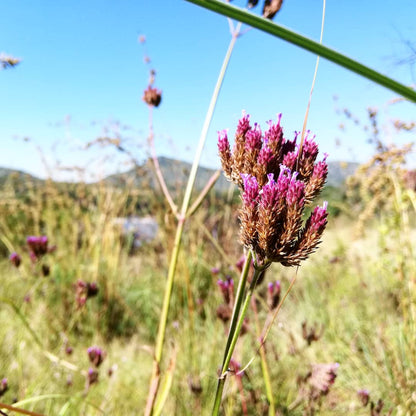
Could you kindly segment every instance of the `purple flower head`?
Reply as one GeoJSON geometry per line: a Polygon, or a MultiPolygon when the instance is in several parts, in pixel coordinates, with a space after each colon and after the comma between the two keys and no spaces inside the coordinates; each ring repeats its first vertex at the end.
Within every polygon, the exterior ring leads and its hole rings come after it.
{"type": "Polygon", "coordinates": [[[241,272],[243,268],[246,258],[243,254],[236,263],[236,265],[237,269],[241,272]]]}
{"type": "Polygon", "coordinates": [[[34,261],[35,261],[46,254],[48,251],[48,237],[46,236],[28,236],[26,242],[27,240],[27,245],[29,246],[30,256],[33,262],[34,261]]]}
{"type": "Polygon", "coordinates": [[[254,129],[247,131],[245,138],[245,147],[247,151],[260,150],[262,145],[262,133],[260,127],[257,123],[255,123],[254,128],[254,129]]]}
{"type": "Polygon", "coordinates": [[[291,176],[291,170],[285,166],[281,164],[280,167],[280,171],[277,183],[278,187],[278,191],[281,198],[285,198],[291,181],[290,174],[291,176]]]}
{"type": "Polygon", "coordinates": [[[283,140],[283,130],[280,124],[282,114],[279,114],[278,117],[277,123],[275,124],[270,120],[268,123],[269,127],[267,131],[266,129],[265,135],[265,139],[268,143],[273,142],[277,144],[280,144],[283,140]]]}
{"type": "Polygon", "coordinates": [[[93,368],[89,368],[87,375],[87,385],[88,387],[97,382],[98,382],[98,372],[97,370],[93,368]]]}
{"type": "Polygon", "coordinates": [[[99,291],[99,289],[96,282],[91,282],[93,283],[87,283],[87,298],[93,297],[97,295],[99,291]]]}
{"type": "Polygon", "coordinates": [[[359,398],[363,406],[366,407],[369,402],[370,396],[370,394],[368,390],[366,389],[362,389],[357,391],[358,398],[359,398]]]}
{"type": "Polygon", "coordinates": [[[225,129],[223,130],[218,132],[218,149],[220,154],[225,152],[229,151],[230,147],[229,140],[228,142],[227,130],[225,129]]]}
{"type": "Polygon", "coordinates": [[[284,156],[282,163],[290,169],[294,169],[295,165],[298,155],[298,149],[295,149],[295,150],[288,153],[284,156]]]}
{"type": "Polygon", "coordinates": [[[16,268],[20,266],[21,262],[21,258],[20,255],[15,252],[14,252],[10,254],[9,259],[10,261],[16,268]]]}
{"type": "Polygon", "coordinates": [[[242,180],[243,178],[244,187],[244,191],[242,197],[244,204],[247,206],[255,207],[259,196],[259,186],[256,178],[255,177],[248,174],[241,174],[242,180]]]}
{"type": "Polygon", "coordinates": [[[322,207],[317,206],[314,210],[310,218],[311,224],[311,230],[312,232],[316,232],[325,227],[327,220],[327,210],[328,202],[326,201],[325,200],[322,207]]]}
{"type": "Polygon", "coordinates": [[[281,285],[280,281],[275,281],[277,282],[269,282],[268,285],[268,290],[270,293],[274,293],[275,291],[279,291],[280,293],[281,285]]]}
{"type": "Polygon", "coordinates": [[[220,278],[217,282],[217,284],[222,291],[225,289],[226,284],[227,283],[222,280],[220,278]]]}
{"type": "Polygon", "coordinates": [[[8,389],[8,382],[7,378],[3,378],[0,382],[0,398],[8,389]]]}
{"type": "Polygon", "coordinates": [[[305,158],[311,160],[315,160],[317,156],[319,151],[318,146],[314,139],[316,139],[314,135],[311,139],[309,136],[310,132],[309,129],[306,133],[302,151],[305,158]]]}
{"type": "Polygon", "coordinates": [[[101,349],[101,348],[94,346],[87,348],[87,351],[90,362],[98,368],[101,364],[104,358],[104,353],[101,349]]]}
{"type": "Polygon", "coordinates": [[[212,267],[211,269],[211,273],[214,275],[218,275],[220,271],[221,270],[217,267],[212,267]]]}
{"type": "Polygon", "coordinates": [[[266,142],[265,143],[259,153],[257,160],[258,164],[268,167],[266,166],[273,160],[274,156],[272,149],[268,146],[266,142]]]}
{"type": "Polygon", "coordinates": [[[244,136],[251,128],[249,118],[250,120],[250,116],[243,111],[243,115],[241,119],[239,120],[236,132],[236,136],[244,136]]]}
{"type": "Polygon", "coordinates": [[[256,259],[256,267],[266,266],[273,262],[278,262],[287,267],[298,265],[315,251],[326,224],[326,205],[315,210],[306,222],[303,221],[304,207],[310,204],[319,193],[324,185],[327,173],[326,155],[321,162],[315,163],[318,152],[318,146],[308,130],[301,149],[297,144],[299,133],[295,132],[293,140],[284,139],[280,113],[275,123],[269,121],[264,135],[258,124],[250,125],[249,116],[244,112],[236,130],[234,147],[230,150],[227,133],[223,131],[219,133],[219,148],[222,166],[226,177],[240,187],[241,192],[242,206],[239,212],[240,228],[240,241],[248,249],[252,250],[256,259]]]}
{"type": "Polygon", "coordinates": [[[279,304],[280,298],[281,289],[281,285],[280,281],[275,281],[277,282],[272,282],[268,283],[267,299],[267,303],[270,310],[274,310],[279,304]]]}
{"type": "Polygon", "coordinates": [[[274,179],[274,173],[269,173],[268,176],[268,182],[264,185],[262,189],[261,200],[261,204],[264,208],[268,209],[272,209],[276,206],[279,201],[279,191],[277,182],[274,179]]]}
{"type": "Polygon", "coordinates": [[[304,201],[305,187],[305,183],[299,180],[296,180],[297,174],[297,172],[294,172],[291,179],[288,190],[287,191],[286,200],[288,205],[293,205],[302,206],[304,201]]]}
{"type": "Polygon", "coordinates": [[[326,179],[326,177],[328,173],[328,166],[326,160],[328,156],[327,152],[326,154],[325,152],[323,160],[318,162],[314,167],[312,177],[322,179],[326,179]]]}

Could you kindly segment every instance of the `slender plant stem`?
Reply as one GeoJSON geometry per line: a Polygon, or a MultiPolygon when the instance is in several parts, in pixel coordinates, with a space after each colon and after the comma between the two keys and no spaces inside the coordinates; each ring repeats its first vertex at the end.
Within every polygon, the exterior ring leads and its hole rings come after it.
{"type": "MultiPolygon", "coordinates": [[[[262,343],[262,348],[259,349],[259,351],[263,376],[266,392],[266,396],[269,403],[269,407],[268,412],[269,416],[275,416],[276,412],[275,408],[269,370],[268,369],[266,353],[264,346],[262,343]]],[[[251,299],[251,306],[254,312],[255,324],[256,336],[261,340],[261,331],[259,321],[258,313],[255,295],[251,299]]]]}
{"type": "Polygon", "coordinates": [[[251,261],[247,261],[250,256],[247,256],[246,262],[240,280],[233,312],[232,319],[226,345],[223,364],[221,369],[221,373],[218,380],[217,387],[212,414],[214,416],[218,415],[229,365],[243,324],[245,315],[250,302],[251,297],[254,291],[257,281],[263,270],[256,268],[249,288],[243,303],[242,304],[242,299],[244,296],[244,287],[247,280],[249,268],[251,261]]]}
{"type": "Polygon", "coordinates": [[[177,208],[171,196],[163,176],[159,163],[154,143],[153,120],[153,106],[148,104],[149,110],[149,132],[148,143],[150,148],[151,154],[151,158],[154,165],[156,176],[158,180],[161,187],[163,193],[171,209],[175,216],[177,216],[177,208]]]}
{"type": "MultiPolygon", "coordinates": [[[[305,137],[305,134],[307,123],[313,92],[316,80],[319,63],[320,56],[318,54],[316,61],[313,79],[311,87],[307,106],[304,119],[301,135],[301,140],[299,146],[298,157],[297,164],[302,153],[302,149],[305,137]]],[[[327,0],[323,0],[323,6],[321,26],[321,30],[319,43],[322,44],[323,35],[325,19],[326,1],[327,0]]]]}
{"type": "Polygon", "coordinates": [[[246,258],[241,275],[239,280],[239,284],[237,288],[236,296],[234,306],[230,323],[230,327],[225,348],[223,360],[223,364],[222,373],[224,370],[224,365],[230,346],[237,324],[239,314],[243,300],[245,291],[246,284],[249,272],[252,259],[252,254],[250,250],[247,254],[246,258]]]}
{"type": "Polygon", "coordinates": [[[167,324],[168,315],[175,274],[185,221],[187,217],[187,213],[193,188],[196,178],[197,171],[204,146],[206,141],[208,130],[210,125],[229,61],[241,28],[240,22],[233,32],[213,93],[202,129],[199,142],[187,184],[181,210],[179,214],[174,246],[171,257],[165,291],[162,309],[156,343],[152,374],[145,412],[146,416],[152,415],[160,383],[160,365],[163,353],[163,347],[167,324]]]}
{"type": "Polygon", "coordinates": [[[416,103],[416,91],[342,54],[334,50],[275,23],[252,13],[219,0],[185,0],[187,1],[196,4],[205,8],[247,24],[302,48],[318,55],[330,61],[391,90],[416,103]]]}

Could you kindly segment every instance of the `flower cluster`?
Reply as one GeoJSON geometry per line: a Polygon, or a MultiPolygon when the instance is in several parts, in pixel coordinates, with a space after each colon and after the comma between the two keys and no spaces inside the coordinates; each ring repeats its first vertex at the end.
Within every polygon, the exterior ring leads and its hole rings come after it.
{"type": "Polygon", "coordinates": [[[93,383],[94,384],[98,382],[99,375],[98,368],[102,363],[105,357],[105,352],[100,348],[96,346],[90,346],[87,350],[88,357],[90,361],[94,368],[90,367],[87,373],[86,383],[88,389],[93,383]]]}
{"type": "Polygon", "coordinates": [[[78,308],[79,308],[83,307],[86,303],[87,299],[88,299],[97,295],[99,291],[99,289],[97,285],[98,284],[94,282],[88,283],[90,282],[85,282],[79,279],[75,285],[75,289],[76,301],[78,308]]]}
{"type": "Polygon", "coordinates": [[[18,253],[14,252],[12,252],[9,257],[10,262],[17,268],[20,266],[22,260],[20,255],[18,253]]]}
{"type": "Polygon", "coordinates": [[[161,102],[162,96],[162,91],[152,87],[150,84],[144,92],[142,99],[150,106],[154,107],[158,107],[161,102]]]}
{"type": "Polygon", "coordinates": [[[296,266],[316,249],[327,223],[327,203],[315,208],[306,223],[302,219],[305,206],[311,203],[320,192],[325,184],[328,168],[326,161],[327,155],[317,163],[318,146],[308,131],[302,144],[297,144],[298,133],[293,140],[286,140],[283,135],[283,130],[280,124],[281,114],[275,124],[270,121],[269,127],[263,134],[258,124],[251,126],[248,115],[243,115],[238,124],[235,136],[235,141],[232,152],[226,130],[219,132],[218,148],[225,176],[239,186],[242,191],[242,208],[240,212],[241,232],[241,240],[245,247],[252,250],[258,264],[267,265],[273,262],[279,262],[285,266],[296,266]]]}
{"type": "Polygon", "coordinates": [[[2,378],[4,379],[0,380],[0,397],[4,394],[5,394],[8,389],[8,385],[7,378],[2,378]]]}
{"type": "Polygon", "coordinates": [[[87,348],[87,353],[90,361],[95,367],[99,367],[103,361],[105,356],[105,354],[101,348],[94,346],[87,348]]]}
{"type": "Polygon", "coordinates": [[[279,305],[281,290],[281,285],[280,281],[275,281],[277,282],[269,282],[267,288],[267,306],[268,306],[270,310],[274,310],[279,305]]]}
{"type": "Polygon", "coordinates": [[[33,262],[35,262],[48,253],[53,252],[56,248],[56,246],[48,247],[48,237],[43,235],[44,236],[29,236],[26,240],[29,250],[30,257],[33,262]]]}

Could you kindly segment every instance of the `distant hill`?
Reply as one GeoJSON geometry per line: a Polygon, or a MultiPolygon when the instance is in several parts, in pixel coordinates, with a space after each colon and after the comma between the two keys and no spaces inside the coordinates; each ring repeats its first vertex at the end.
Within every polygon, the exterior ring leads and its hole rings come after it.
{"type": "MultiPolygon", "coordinates": [[[[149,160],[141,166],[126,172],[114,174],[105,178],[103,182],[116,186],[122,186],[128,181],[133,181],[134,186],[139,187],[147,187],[154,188],[158,186],[153,170],[152,162],[149,160]]],[[[159,163],[168,187],[172,190],[178,190],[183,189],[186,184],[191,168],[191,164],[165,157],[159,157],[159,163]]],[[[359,165],[358,163],[336,162],[329,162],[329,171],[327,184],[332,186],[337,187],[343,184],[348,176],[352,175],[359,165]]],[[[42,180],[24,172],[16,170],[4,168],[0,168],[0,186],[3,186],[7,180],[13,177],[16,182],[22,183],[28,180],[39,184],[42,180]]],[[[203,167],[199,167],[195,187],[201,190],[214,173],[215,170],[203,167]]],[[[221,174],[215,186],[216,191],[221,192],[226,192],[229,188],[229,183],[222,174],[221,174]]]]}
{"type": "Polygon", "coordinates": [[[42,180],[32,175],[19,170],[4,168],[0,168],[0,186],[4,186],[4,185],[8,179],[9,180],[12,178],[19,182],[29,181],[34,182],[41,182],[42,180]]]}
{"type": "MultiPolygon", "coordinates": [[[[159,157],[159,163],[167,185],[171,189],[183,188],[185,186],[191,167],[190,163],[180,161],[164,157],[159,157]]],[[[136,171],[135,169],[122,173],[109,176],[104,180],[115,185],[122,185],[127,179],[134,180],[135,186],[150,185],[151,189],[157,186],[156,179],[153,174],[152,162],[149,160],[136,171]]],[[[327,184],[332,186],[337,187],[343,184],[348,176],[352,175],[359,165],[358,163],[340,162],[329,162],[328,166],[329,170],[327,184]]],[[[199,167],[196,182],[196,189],[202,189],[216,170],[203,167],[199,167]]],[[[219,192],[227,191],[229,187],[229,183],[224,176],[221,174],[214,188],[219,192]]]]}

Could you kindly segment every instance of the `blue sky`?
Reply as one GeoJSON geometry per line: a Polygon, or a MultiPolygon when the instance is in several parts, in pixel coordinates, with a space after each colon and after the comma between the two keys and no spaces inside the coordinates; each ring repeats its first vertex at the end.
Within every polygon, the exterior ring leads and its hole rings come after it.
{"type": "MultiPolygon", "coordinates": [[[[209,102],[230,38],[228,21],[223,17],[182,0],[142,1],[76,0],[70,2],[42,1],[4,1],[0,3],[0,51],[21,58],[23,63],[13,69],[0,71],[0,166],[21,169],[42,177],[48,174],[46,165],[55,178],[66,178],[67,174],[57,171],[55,165],[84,167],[98,177],[117,169],[127,169],[126,159],[112,149],[93,146],[86,150],[86,144],[101,136],[120,133],[126,146],[140,159],[145,158],[148,129],[148,108],[140,99],[148,81],[149,67],[143,62],[145,53],[151,58],[151,65],[157,72],[155,85],[163,91],[162,103],[153,116],[157,154],[192,161],[209,102]],[[145,46],[137,42],[140,34],[147,36],[145,46]]],[[[250,30],[238,39],[218,102],[202,161],[203,166],[219,167],[216,147],[217,131],[227,127],[232,134],[243,109],[263,126],[278,113],[283,113],[282,124],[287,137],[301,129],[315,66],[314,55],[256,30],[250,30]]],[[[372,152],[365,133],[336,112],[337,108],[349,108],[362,122],[366,122],[366,109],[373,106],[379,110],[385,140],[401,143],[412,140],[411,135],[398,135],[391,126],[392,119],[415,120],[415,103],[389,104],[396,94],[321,59],[307,127],[316,134],[322,152],[330,153],[330,160],[365,161],[372,152]],[[342,122],[346,127],[343,132],[339,127],[342,122]]],[[[407,85],[412,84],[416,75],[408,65],[399,66],[394,62],[409,55],[401,37],[416,42],[416,1],[400,0],[392,7],[391,2],[327,0],[323,43],[407,85]]],[[[318,40],[321,26],[322,0],[286,0],[275,21],[298,32],[318,40]]],[[[244,6],[246,2],[235,0],[234,5],[244,6]]]]}

